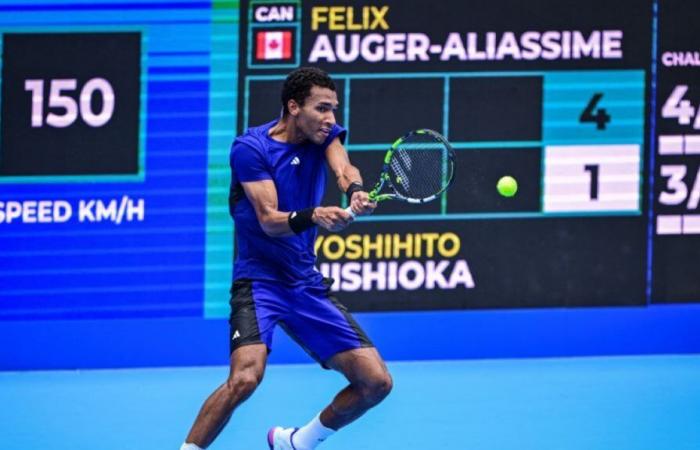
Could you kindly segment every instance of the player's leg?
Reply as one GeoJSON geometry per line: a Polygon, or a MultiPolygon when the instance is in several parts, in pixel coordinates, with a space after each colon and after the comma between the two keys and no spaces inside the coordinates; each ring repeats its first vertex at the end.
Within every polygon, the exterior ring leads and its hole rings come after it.
{"type": "Polygon", "coordinates": [[[263,378],[267,356],[267,347],[263,343],[242,346],[233,351],[230,360],[230,372],[227,380],[210,395],[203,405],[187,437],[182,449],[187,450],[194,450],[208,447],[218,435],[229,420],[235,408],[248,398],[254,391],[263,378]]]}
{"type": "Polygon", "coordinates": [[[327,362],[328,366],[344,374],[350,384],[339,392],[330,404],[320,413],[320,421],[326,426],[331,429],[337,430],[357,419],[371,408],[381,402],[390,392],[393,386],[393,381],[382,358],[374,347],[349,350],[335,355],[327,362]]]}
{"type": "Polygon", "coordinates": [[[271,346],[273,330],[280,315],[280,296],[265,283],[255,282],[248,280],[239,280],[234,283],[231,291],[230,342],[231,353],[229,377],[204,403],[187,438],[186,443],[181,450],[195,450],[208,447],[228,422],[235,408],[249,397],[263,378],[268,353],[271,346]],[[188,443],[194,444],[187,448],[188,443]]]}
{"type": "Polygon", "coordinates": [[[392,380],[382,359],[364,332],[348,312],[346,308],[330,295],[328,283],[324,286],[306,287],[294,297],[293,315],[284,318],[283,326],[289,335],[294,339],[315,359],[325,367],[337,370],[344,374],[350,383],[338,394],[330,405],[305,426],[298,429],[277,427],[268,434],[268,442],[273,450],[308,450],[312,449],[335,431],[359,417],[387,396],[392,386],[392,380]]]}
{"type": "Polygon", "coordinates": [[[374,347],[365,347],[341,352],[327,361],[325,365],[343,373],[349,381],[349,385],[339,392],[328,406],[307,424],[300,428],[286,428],[276,427],[268,432],[268,442],[271,449],[276,450],[312,450],[336,431],[360,417],[368,410],[382,401],[391,392],[393,381],[381,357],[374,347]]]}
{"type": "Polygon", "coordinates": [[[365,347],[341,352],[327,361],[326,365],[344,374],[349,381],[349,385],[339,392],[328,406],[307,424],[299,429],[275,427],[268,434],[268,442],[272,450],[312,450],[336,431],[360,417],[371,408],[379,403],[390,393],[393,384],[392,379],[381,357],[374,347],[365,347]]]}

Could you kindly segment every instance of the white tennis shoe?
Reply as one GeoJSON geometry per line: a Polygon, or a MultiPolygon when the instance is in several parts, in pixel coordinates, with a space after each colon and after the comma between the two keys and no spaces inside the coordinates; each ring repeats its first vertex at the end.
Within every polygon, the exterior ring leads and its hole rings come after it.
{"type": "Polygon", "coordinates": [[[270,450],[302,450],[295,447],[293,443],[293,436],[298,430],[298,428],[290,428],[274,427],[268,431],[267,439],[270,450]]]}

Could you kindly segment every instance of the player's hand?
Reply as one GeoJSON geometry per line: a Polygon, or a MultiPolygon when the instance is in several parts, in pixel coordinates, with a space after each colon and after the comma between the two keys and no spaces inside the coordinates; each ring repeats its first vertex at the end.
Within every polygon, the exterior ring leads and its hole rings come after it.
{"type": "Polygon", "coordinates": [[[340,231],[347,227],[353,221],[353,217],[343,209],[335,206],[328,207],[315,207],[312,217],[312,221],[319,226],[329,231],[334,231],[332,232],[340,231]]]}
{"type": "Polygon", "coordinates": [[[351,201],[350,206],[354,213],[359,216],[372,214],[378,203],[370,201],[368,193],[363,191],[357,191],[353,193],[351,201]]]}

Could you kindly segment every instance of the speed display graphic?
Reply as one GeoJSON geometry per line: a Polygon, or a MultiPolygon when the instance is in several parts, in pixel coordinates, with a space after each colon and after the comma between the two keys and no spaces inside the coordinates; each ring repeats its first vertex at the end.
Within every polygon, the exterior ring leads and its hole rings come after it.
{"type": "MultiPolygon", "coordinates": [[[[437,201],[420,207],[388,203],[341,234],[322,233],[315,244],[321,273],[336,280],[332,287],[353,310],[398,310],[641,305],[700,301],[700,277],[692,267],[700,252],[700,224],[698,220],[700,132],[699,39],[691,25],[700,13],[677,1],[622,1],[613,8],[606,2],[547,1],[526,4],[513,0],[458,2],[391,1],[375,2],[307,1],[274,3],[252,0],[241,3],[239,78],[239,130],[266,122],[279,115],[279,90],[286,73],[298,66],[316,65],[333,74],[340,104],[336,119],[349,130],[345,145],[366,181],[378,176],[374,164],[398,136],[413,128],[431,128],[445,135],[457,151],[455,185],[437,201]],[[518,194],[508,198],[499,195],[495,184],[506,175],[518,180],[518,194]],[[686,35],[672,32],[681,17],[687,22],[686,35]]],[[[324,204],[345,205],[331,175],[324,204]]]]}
{"type": "Polygon", "coordinates": [[[227,307],[232,247],[230,219],[222,207],[226,199],[214,192],[228,188],[227,153],[235,122],[236,71],[232,69],[236,55],[238,4],[230,2],[127,2],[58,0],[49,2],[3,2],[0,8],[0,325],[14,320],[59,321],[66,319],[118,319],[172,317],[201,319],[227,307]]]}
{"type": "Polygon", "coordinates": [[[139,129],[141,54],[141,35],[135,32],[103,33],[67,33],[3,33],[2,99],[0,176],[135,174],[139,173],[139,129]]]}

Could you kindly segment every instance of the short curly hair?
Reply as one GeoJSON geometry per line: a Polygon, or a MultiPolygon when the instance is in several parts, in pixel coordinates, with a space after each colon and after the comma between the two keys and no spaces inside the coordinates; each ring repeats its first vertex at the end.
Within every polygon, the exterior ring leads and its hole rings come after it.
{"type": "Polygon", "coordinates": [[[301,67],[289,73],[283,85],[281,93],[281,98],[283,110],[283,116],[286,116],[289,112],[287,104],[289,100],[294,100],[301,106],[308,97],[313,86],[316,86],[336,91],[336,87],[334,82],[329,75],[329,74],[322,70],[314,67],[301,67]]]}

